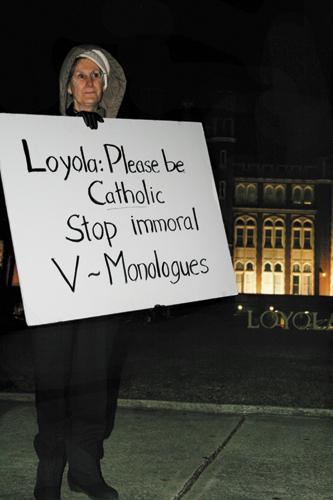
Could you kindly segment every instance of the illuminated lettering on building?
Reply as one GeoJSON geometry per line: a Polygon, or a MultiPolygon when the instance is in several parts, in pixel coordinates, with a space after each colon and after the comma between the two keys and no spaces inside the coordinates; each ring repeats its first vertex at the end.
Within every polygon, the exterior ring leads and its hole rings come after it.
{"type": "Polygon", "coordinates": [[[287,330],[293,329],[302,330],[313,330],[322,331],[333,330],[333,313],[331,313],[329,317],[323,317],[317,312],[292,311],[286,312],[279,310],[272,311],[267,310],[258,315],[254,311],[249,309],[247,312],[247,329],[257,329],[261,328],[268,329],[281,328],[287,330]]]}

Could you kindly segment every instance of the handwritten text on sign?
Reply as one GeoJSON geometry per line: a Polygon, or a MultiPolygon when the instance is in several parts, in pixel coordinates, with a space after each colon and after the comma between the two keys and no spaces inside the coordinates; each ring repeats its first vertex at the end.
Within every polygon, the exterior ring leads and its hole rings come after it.
{"type": "Polygon", "coordinates": [[[89,130],[79,118],[18,115],[0,115],[0,127],[3,140],[0,148],[1,170],[27,322],[32,325],[152,307],[157,304],[167,305],[236,294],[236,290],[229,252],[201,124],[136,120],[108,119],[96,130],[89,130]]]}

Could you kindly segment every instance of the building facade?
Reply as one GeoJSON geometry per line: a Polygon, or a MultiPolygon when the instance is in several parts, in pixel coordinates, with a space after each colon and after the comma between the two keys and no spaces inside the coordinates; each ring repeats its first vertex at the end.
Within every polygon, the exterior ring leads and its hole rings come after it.
{"type": "Polygon", "coordinates": [[[249,294],[294,295],[333,295],[333,167],[327,160],[322,160],[315,165],[290,165],[237,162],[234,154],[226,148],[226,142],[223,138],[215,139],[208,141],[220,204],[229,243],[239,292],[249,294]]]}

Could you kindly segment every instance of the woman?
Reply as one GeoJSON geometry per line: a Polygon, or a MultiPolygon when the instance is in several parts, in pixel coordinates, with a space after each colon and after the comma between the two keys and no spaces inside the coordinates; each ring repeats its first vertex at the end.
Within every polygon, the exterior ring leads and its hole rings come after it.
{"type": "MultiPolygon", "coordinates": [[[[39,460],[34,496],[38,500],[60,500],[61,485],[64,468],[68,461],[68,483],[72,490],[84,493],[90,498],[102,500],[119,498],[117,491],[106,483],[101,474],[100,461],[103,456],[103,442],[111,433],[116,402],[110,384],[112,346],[117,324],[117,316],[103,316],[103,317],[53,324],[35,328],[32,332],[38,430],[34,443],[39,460]]],[[[60,73],[60,111],[62,115],[83,117],[85,124],[95,130],[103,117],[116,117],[125,92],[126,82],[123,70],[117,61],[105,50],[97,46],[82,45],[72,48],[63,62],[60,73]]]]}

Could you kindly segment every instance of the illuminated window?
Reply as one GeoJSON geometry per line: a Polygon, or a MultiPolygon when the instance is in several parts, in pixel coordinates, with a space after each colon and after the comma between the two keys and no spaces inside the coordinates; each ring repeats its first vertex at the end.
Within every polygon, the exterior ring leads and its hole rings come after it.
{"type": "Polygon", "coordinates": [[[301,247],[301,231],[297,229],[295,229],[293,233],[293,248],[298,249],[302,248],[301,247]]]}
{"type": "Polygon", "coordinates": [[[236,246],[238,247],[242,247],[244,246],[243,242],[244,238],[244,232],[243,228],[237,228],[236,231],[236,246]]]}
{"type": "Polygon", "coordinates": [[[304,204],[308,205],[313,203],[314,199],[314,187],[309,185],[294,185],[292,188],[292,200],[294,204],[304,204]]]}
{"type": "Polygon", "coordinates": [[[281,220],[277,220],[275,223],[275,243],[274,247],[277,248],[283,248],[283,243],[284,229],[284,225],[282,221],[281,220]]]}
{"type": "Polygon", "coordinates": [[[303,225],[303,231],[304,241],[303,248],[306,249],[311,249],[312,247],[311,243],[312,235],[312,225],[310,222],[306,221],[303,225]]]}
{"type": "Polygon", "coordinates": [[[292,294],[295,295],[299,295],[300,293],[300,275],[296,274],[293,274],[292,279],[292,294]]]}
{"type": "Polygon", "coordinates": [[[305,295],[310,295],[312,290],[312,280],[311,267],[309,264],[305,264],[303,268],[302,283],[302,294],[305,295]]]}
{"type": "Polygon", "coordinates": [[[235,265],[236,282],[238,293],[256,293],[256,278],[255,267],[253,262],[247,262],[244,268],[243,262],[237,261],[235,265]]]}
{"type": "Polygon", "coordinates": [[[269,219],[264,220],[264,237],[263,242],[264,248],[284,248],[284,237],[285,233],[284,222],[279,219],[275,220],[269,219]]]}
{"type": "Polygon", "coordinates": [[[256,276],[254,264],[251,262],[247,262],[246,264],[244,276],[244,292],[247,293],[256,293],[256,276]]]}
{"type": "Polygon", "coordinates": [[[302,189],[300,186],[296,186],[293,188],[292,195],[292,199],[294,204],[301,204],[302,202],[302,189]]]}
{"type": "Polygon", "coordinates": [[[306,249],[311,249],[311,230],[304,230],[304,244],[303,248],[306,249]]]}
{"type": "Polygon", "coordinates": [[[295,263],[292,267],[292,295],[312,295],[312,280],[313,282],[312,273],[312,266],[309,264],[304,264],[302,271],[300,264],[295,263]]]}
{"type": "Polygon", "coordinates": [[[248,227],[247,232],[246,246],[249,247],[253,248],[254,246],[254,229],[248,227]]]}
{"type": "Polygon", "coordinates": [[[313,188],[309,186],[307,186],[304,188],[303,197],[304,204],[312,204],[313,200],[313,188]]]}
{"type": "Polygon", "coordinates": [[[263,267],[262,284],[262,293],[267,294],[284,294],[284,276],[283,267],[281,263],[277,263],[273,265],[269,262],[265,262],[263,267]]]}
{"type": "Polygon", "coordinates": [[[273,285],[273,293],[276,294],[283,294],[284,292],[284,277],[283,268],[281,264],[277,262],[274,266],[273,285]]]}
{"type": "Polygon", "coordinates": [[[264,184],[264,199],[265,205],[276,206],[284,205],[285,204],[286,196],[286,188],[284,185],[280,184],[264,184]]]}
{"type": "Polygon", "coordinates": [[[240,217],[236,219],[235,224],[235,239],[234,239],[236,247],[253,248],[256,246],[256,223],[254,219],[250,218],[244,218],[246,219],[240,217]]]}
{"type": "Polygon", "coordinates": [[[237,289],[239,293],[243,293],[244,273],[244,267],[243,263],[239,262],[236,262],[235,267],[236,283],[237,289]]]}
{"type": "Polygon", "coordinates": [[[273,230],[273,225],[272,221],[268,220],[264,222],[264,247],[267,248],[272,248],[273,230]]]}
{"type": "Polygon", "coordinates": [[[311,221],[302,219],[303,220],[297,220],[293,222],[292,227],[292,248],[297,249],[313,249],[313,225],[311,221]]]}
{"type": "Polygon", "coordinates": [[[257,184],[252,183],[250,184],[245,183],[241,183],[236,185],[235,192],[235,200],[237,205],[244,205],[246,206],[251,205],[255,205],[257,202],[257,184]]]}
{"type": "Polygon", "coordinates": [[[272,267],[270,263],[266,262],[263,267],[262,284],[262,293],[265,294],[272,294],[273,292],[273,278],[272,267]]]}
{"type": "Polygon", "coordinates": [[[292,234],[293,248],[298,249],[302,248],[301,247],[301,230],[302,226],[300,222],[299,221],[295,221],[293,224],[292,229],[292,234]]]}

